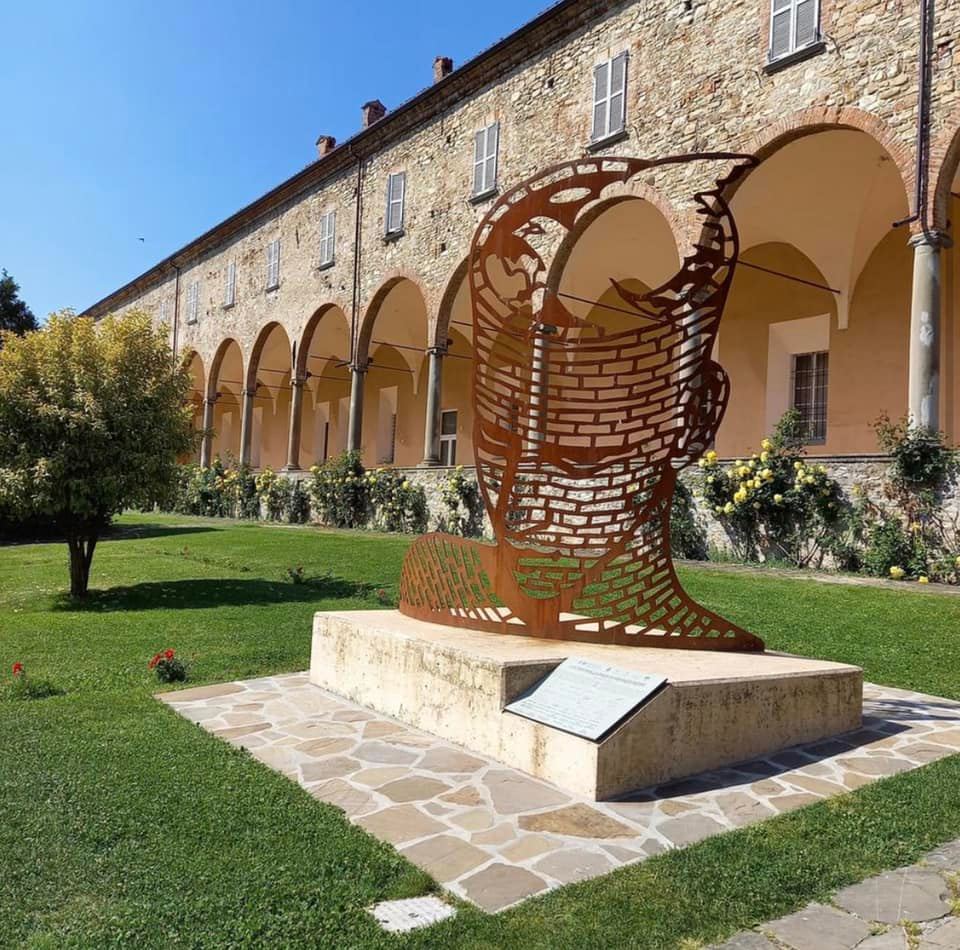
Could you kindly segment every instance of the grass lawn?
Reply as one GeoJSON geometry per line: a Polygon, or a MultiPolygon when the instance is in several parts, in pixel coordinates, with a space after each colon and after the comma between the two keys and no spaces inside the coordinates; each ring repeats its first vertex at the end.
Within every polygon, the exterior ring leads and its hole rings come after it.
{"type": "MultiPolygon", "coordinates": [[[[791,909],[887,867],[905,864],[940,842],[960,836],[960,757],[953,757],[861,790],[548,895],[494,918],[465,906],[454,920],[404,939],[385,937],[363,910],[376,900],[424,893],[433,886],[423,873],[289,781],[175,715],[150,697],[157,686],[145,666],[155,651],[172,646],[190,663],[192,685],[306,668],[314,610],[379,607],[381,588],[393,602],[406,539],[156,516],[126,516],[115,539],[100,544],[94,562],[90,603],[75,609],[60,594],[67,584],[65,545],[0,547],[0,677],[19,659],[33,676],[50,678],[65,694],[35,701],[0,700],[0,947],[222,946],[421,947],[694,947],[791,909]],[[311,583],[297,585],[284,578],[285,568],[303,565],[311,583]]],[[[681,572],[692,595],[766,637],[769,647],[861,664],[870,680],[960,699],[960,598],[776,579],[690,568],[681,572]]]]}

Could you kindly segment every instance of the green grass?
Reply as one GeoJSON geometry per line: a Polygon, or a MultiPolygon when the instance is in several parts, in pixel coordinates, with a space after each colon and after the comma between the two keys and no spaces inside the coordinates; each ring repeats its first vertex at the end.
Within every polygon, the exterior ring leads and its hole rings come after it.
{"type": "MultiPolygon", "coordinates": [[[[423,893],[432,886],[422,873],[292,783],[177,716],[151,698],[158,686],[145,667],[154,652],[172,646],[189,663],[192,685],[307,667],[313,611],[380,607],[382,588],[394,600],[404,538],[129,515],[95,556],[90,604],[75,609],[61,594],[67,579],[64,545],[0,547],[0,677],[19,659],[31,675],[50,680],[64,694],[33,701],[0,700],[0,947],[190,946],[453,947],[675,947],[683,939],[710,941],[799,906],[881,869],[907,863],[944,840],[960,836],[960,757],[951,758],[844,796],[546,896],[494,918],[466,906],[453,920],[404,940],[384,937],[364,911],[375,900],[423,893]],[[302,564],[310,581],[302,586],[283,579],[286,569],[302,564]]],[[[770,647],[859,663],[872,680],[960,699],[960,667],[955,654],[960,598],[684,569],[682,577],[693,595],[766,637],[770,647]]]]}

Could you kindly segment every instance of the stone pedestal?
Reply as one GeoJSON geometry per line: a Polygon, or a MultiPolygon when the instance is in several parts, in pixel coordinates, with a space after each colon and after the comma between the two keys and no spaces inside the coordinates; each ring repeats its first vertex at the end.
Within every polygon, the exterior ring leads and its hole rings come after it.
{"type": "Polygon", "coordinates": [[[570,643],[471,631],[420,622],[391,610],[315,614],[310,679],[318,686],[550,782],[573,793],[598,800],[754,758],[858,728],[861,722],[862,670],[852,666],[774,654],[737,654],[570,643]],[[667,676],[668,685],[598,743],[503,711],[509,703],[570,655],[618,667],[667,676]]]}

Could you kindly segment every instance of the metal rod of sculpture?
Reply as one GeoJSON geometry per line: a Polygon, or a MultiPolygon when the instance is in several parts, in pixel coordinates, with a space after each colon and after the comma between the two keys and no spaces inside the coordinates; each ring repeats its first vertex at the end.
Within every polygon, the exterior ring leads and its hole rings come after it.
{"type": "Polygon", "coordinates": [[[475,414],[474,441],[479,487],[494,531],[493,544],[437,533],[418,538],[406,555],[401,578],[400,611],[417,619],[475,629],[565,640],[715,650],[763,650],[762,640],[693,601],[678,582],[670,555],[670,509],[678,472],[710,447],[728,402],[729,378],[711,356],[739,247],[735,223],[723,193],[754,162],[749,156],[713,153],[649,161],[629,158],[580,160],[551,168],[502,196],[477,228],[468,266],[475,354],[472,391],[475,414]],[[701,235],[673,278],[646,293],[633,292],[621,281],[609,280],[620,299],[613,308],[633,316],[629,326],[611,331],[576,314],[548,279],[549,267],[541,252],[555,224],[570,235],[583,215],[601,204],[605,190],[655,169],[714,160],[730,171],[693,197],[701,235]]]}

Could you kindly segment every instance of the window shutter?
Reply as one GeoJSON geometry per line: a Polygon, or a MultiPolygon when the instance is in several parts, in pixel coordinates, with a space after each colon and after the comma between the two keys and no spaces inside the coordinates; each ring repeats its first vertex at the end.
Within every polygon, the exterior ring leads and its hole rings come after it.
{"type": "Polygon", "coordinates": [[[794,49],[800,49],[816,42],[818,35],[818,25],[817,6],[818,0],[799,0],[795,7],[795,34],[794,49]]]}
{"type": "Polygon", "coordinates": [[[320,252],[321,264],[328,264],[333,263],[334,259],[335,241],[335,217],[336,213],[335,210],[324,214],[321,219],[321,245],[320,252]]]}
{"type": "Polygon", "coordinates": [[[280,238],[278,238],[268,244],[267,253],[267,289],[277,288],[279,281],[280,238]]]}
{"type": "Polygon", "coordinates": [[[608,109],[609,79],[609,63],[605,62],[594,68],[594,94],[592,139],[602,139],[606,134],[608,109]]]}
{"type": "Polygon", "coordinates": [[[235,303],[236,291],[236,265],[235,261],[231,261],[228,265],[227,270],[224,302],[225,306],[231,306],[235,303]]]}
{"type": "Polygon", "coordinates": [[[476,195],[483,193],[486,189],[484,184],[485,170],[486,142],[487,130],[483,129],[475,133],[474,175],[473,182],[473,193],[476,195]]]}
{"type": "Polygon", "coordinates": [[[485,166],[485,172],[484,176],[485,190],[490,190],[496,187],[497,181],[498,148],[499,132],[499,123],[495,122],[487,128],[485,166]]]}
{"type": "Polygon", "coordinates": [[[610,74],[610,90],[607,134],[612,134],[623,130],[625,121],[626,82],[627,70],[627,52],[623,52],[612,60],[610,74]]]}
{"type": "Polygon", "coordinates": [[[403,227],[405,194],[405,172],[400,172],[389,175],[388,183],[387,233],[395,233],[401,231],[403,227]]]}

